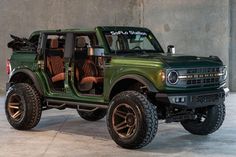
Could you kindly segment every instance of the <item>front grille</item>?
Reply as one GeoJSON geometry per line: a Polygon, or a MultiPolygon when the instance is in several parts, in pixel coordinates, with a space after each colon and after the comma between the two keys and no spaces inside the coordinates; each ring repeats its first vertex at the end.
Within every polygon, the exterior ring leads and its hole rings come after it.
{"type": "Polygon", "coordinates": [[[206,73],[219,73],[220,71],[220,67],[215,67],[211,68],[207,67],[208,68],[197,68],[187,69],[187,74],[192,74],[201,73],[205,74],[206,73]]]}
{"type": "Polygon", "coordinates": [[[225,82],[225,67],[223,66],[221,67],[206,67],[196,68],[182,69],[184,68],[178,69],[174,69],[179,75],[178,77],[179,79],[177,84],[175,84],[175,87],[195,88],[198,87],[209,87],[218,86],[225,82]]]}
{"type": "Polygon", "coordinates": [[[186,84],[189,85],[194,85],[209,84],[218,84],[219,82],[219,78],[207,78],[203,79],[194,79],[186,80],[186,84]]]}

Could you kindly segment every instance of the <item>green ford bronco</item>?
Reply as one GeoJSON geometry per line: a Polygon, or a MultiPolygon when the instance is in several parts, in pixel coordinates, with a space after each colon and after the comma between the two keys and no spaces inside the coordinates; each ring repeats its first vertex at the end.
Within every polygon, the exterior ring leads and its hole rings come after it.
{"type": "Polygon", "coordinates": [[[33,32],[29,38],[22,38],[12,35],[13,40],[8,43],[8,47],[13,49],[13,54],[7,62],[7,71],[9,78],[6,88],[7,92],[5,106],[6,116],[11,126],[20,130],[26,130],[35,127],[40,120],[42,111],[54,108],[59,109],[72,108],[77,110],[81,118],[90,121],[96,121],[106,116],[107,127],[111,137],[119,146],[131,149],[141,148],[153,140],[158,130],[158,120],[163,120],[167,123],[174,122],[180,122],[183,127],[192,134],[205,135],[215,132],[222,125],[225,115],[225,109],[224,100],[229,90],[225,87],[226,83],[227,71],[221,60],[216,56],[203,57],[180,55],[175,54],[174,46],[169,45],[166,54],[157,40],[149,29],[136,27],[110,27],[104,26],[89,30],[77,29],[51,30],[44,30],[33,32]]]}

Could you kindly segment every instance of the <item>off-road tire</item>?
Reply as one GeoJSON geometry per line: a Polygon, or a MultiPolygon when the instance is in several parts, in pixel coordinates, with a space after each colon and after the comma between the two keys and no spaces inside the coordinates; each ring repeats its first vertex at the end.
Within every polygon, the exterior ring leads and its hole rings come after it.
{"type": "Polygon", "coordinates": [[[211,106],[209,106],[205,108],[207,112],[206,111],[206,116],[204,121],[203,122],[199,122],[199,120],[186,120],[181,122],[181,123],[184,128],[184,129],[193,134],[200,135],[207,135],[212,133],[218,130],[222,124],[224,120],[225,116],[225,106],[223,102],[222,104],[211,106]]]}
{"type": "Polygon", "coordinates": [[[98,109],[92,112],[81,111],[77,110],[77,111],[81,118],[82,118],[88,121],[97,121],[105,117],[106,113],[106,110],[104,109],[98,109]]]}
{"type": "MultiPolygon", "coordinates": [[[[35,88],[30,85],[26,83],[18,83],[16,84],[11,86],[7,92],[6,96],[5,107],[5,111],[7,119],[11,126],[16,129],[21,130],[28,130],[36,126],[39,122],[41,117],[42,109],[39,93],[35,90],[35,88]],[[15,118],[14,117],[10,112],[12,112],[12,107],[8,105],[10,105],[15,104],[13,103],[20,105],[18,106],[13,106],[13,107],[22,109],[19,117],[15,118]]],[[[19,110],[20,113],[20,109],[19,110]]]]}
{"type": "MultiPolygon", "coordinates": [[[[140,93],[136,91],[124,91],[115,96],[110,103],[107,116],[107,125],[110,135],[115,142],[120,146],[124,148],[133,149],[137,149],[145,146],[151,142],[154,138],[157,132],[158,126],[158,120],[156,108],[153,104],[149,102],[145,96],[140,93]],[[133,129],[132,133],[128,134],[129,130],[127,128],[127,134],[123,136],[123,135],[119,134],[117,130],[119,124],[115,126],[115,117],[117,117],[116,113],[121,112],[117,110],[121,107],[120,109],[127,107],[127,112],[131,112],[132,110],[134,116],[133,116],[136,121],[134,122],[135,128],[136,129],[133,129]]],[[[130,113],[126,113],[126,118],[123,117],[127,122],[126,126],[129,126],[128,122],[129,120],[127,118],[130,113]]],[[[121,111],[123,112],[126,110],[121,111]]]]}

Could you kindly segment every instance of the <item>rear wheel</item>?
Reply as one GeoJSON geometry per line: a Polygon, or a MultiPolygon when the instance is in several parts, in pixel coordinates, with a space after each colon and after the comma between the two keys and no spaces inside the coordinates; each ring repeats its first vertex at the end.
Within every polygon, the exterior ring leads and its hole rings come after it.
{"type": "Polygon", "coordinates": [[[7,119],[12,127],[19,130],[27,130],[32,128],[36,126],[38,123],[41,117],[42,108],[41,105],[40,98],[38,93],[33,87],[28,84],[24,83],[18,83],[9,88],[9,89],[7,93],[5,105],[5,110],[7,119]]]}
{"type": "Polygon", "coordinates": [[[131,149],[135,149],[143,147],[150,143],[156,135],[158,124],[158,120],[157,116],[156,107],[148,101],[146,97],[140,93],[133,91],[126,91],[122,92],[113,98],[111,102],[108,110],[107,119],[107,124],[108,130],[112,138],[116,143],[122,147],[131,149]]]}
{"type": "Polygon", "coordinates": [[[214,132],[219,129],[222,124],[224,120],[225,114],[225,106],[223,102],[222,104],[195,109],[196,118],[193,120],[186,120],[181,122],[182,126],[188,131],[193,134],[200,135],[205,135],[210,134],[214,132]]]}

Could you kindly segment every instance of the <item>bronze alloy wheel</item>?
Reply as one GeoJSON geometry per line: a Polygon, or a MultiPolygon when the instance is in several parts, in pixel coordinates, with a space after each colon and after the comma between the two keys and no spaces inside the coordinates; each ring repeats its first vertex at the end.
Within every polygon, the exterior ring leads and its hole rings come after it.
{"type": "Polygon", "coordinates": [[[10,117],[16,121],[22,120],[20,119],[22,118],[24,111],[24,107],[21,101],[21,99],[19,95],[15,94],[14,94],[10,96],[9,101],[7,105],[7,107],[10,117]]]}
{"type": "Polygon", "coordinates": [[[42,106],[39,94],[38,93],[35,89],[35,88],[30,85],[26,83],[16,83],[11,86],[8,90],[6,95],[5,108],[6,117],[11,126],[16,129],[21,130],[28,130],[36,126],[41,118],[42,106]]]}
{"type": "Polygon", "coordinates": [[[107,116],[107,125],[110,135],[115,142],[120,146],[124,148],[133,149],[141,148],[145,146],[152,141],[156,134],[158,126],[158,120],[156,107],[151,103],[148,100],[144,95],[136,91],[124,91],[117,94],[111,101],[109,105],[107,116]]]}
{"type": "Polygon", "coordinates": [[[120,137],[121,138],[128,138],[134,135],[137,127],[137,120],[136,116],[137,116],[134,111],[132,107],[127,104],[123,103],[121,104],[119,104],[114,110],[112,117],[112,123],[114,130],[120,137]]]}

